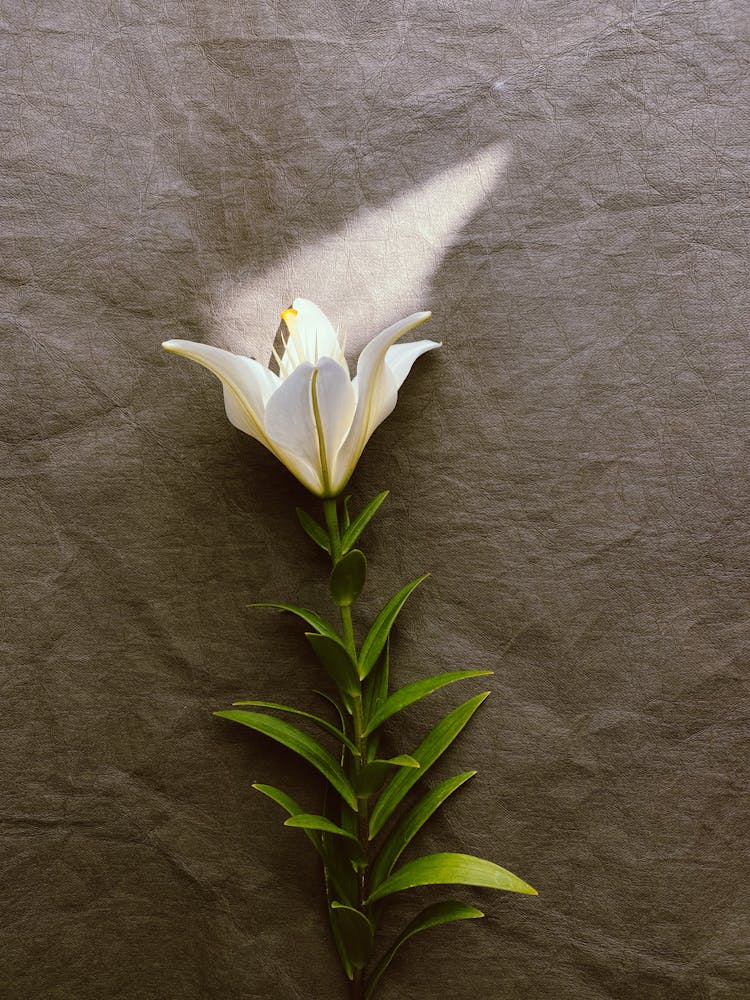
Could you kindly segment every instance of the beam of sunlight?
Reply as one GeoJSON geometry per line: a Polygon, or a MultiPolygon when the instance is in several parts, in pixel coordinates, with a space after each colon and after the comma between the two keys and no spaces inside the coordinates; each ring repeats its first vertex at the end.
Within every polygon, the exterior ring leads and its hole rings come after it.
{"type": "Polygon", "coordinates": [[[214,320],[228,349],[267,361],[280,320],[279,314],[297,295],[312,299],[325,311],[339,331],[347,334],[346,354],[355,356],[369,339],[391,323],[409,313],[434,306],[429,300],[430,282],[462,227],[489,196],[510,156],[506,143],[495,143],[376,209],[363,209],[333,232],[294,251],[283,261],[258,276],[224,278],[214,292],[214,320]]]}

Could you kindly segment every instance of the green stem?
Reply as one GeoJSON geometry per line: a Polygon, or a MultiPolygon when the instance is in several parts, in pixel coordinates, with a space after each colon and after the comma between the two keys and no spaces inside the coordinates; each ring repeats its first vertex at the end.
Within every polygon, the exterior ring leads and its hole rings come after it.
{"type": "Polygon", "coordinates": [[[337,501],[334,497],[322,500],[325,519],[331,545],[331,557],[334,564],[337,562],[341,554],[341,540],[338,517],[337,501]]]}
{"type": "Polygon", "coordinates": [[[354,635],[352,618],[351,607],[341,607],[340,610],[342,622],[344,643],[354,662],[357,662],[357,656],[356,643],[354,635]]]}
{"type": "MultiPolygon", "coordinates": [[[[369,823],[367,799],[358,799],[357,820],[357,833],[363,859],[359,872],[358,885],[358,901],[360,910],[364,911],[364,904],[369,894],[368,870],[369,866],[369,823]]],[[[366,725],[364,715],[362,685],[360,681],[360,690],[352,700],[352,715],[353,739],[359,751],[358,757],[351,756],[355,782],[360,770],[367,764],[367,737],[364,733],[366,725]]],[[[341,556],[341,534],[336,498],[323,500],[324,515],[331,546],[331,559],[334,567],[341,556]]],[[[358,660],[352,617],[351,607],[344,606],[340,608],[344,643],[354,662],[358,660]]],[[[365,988],[364,970],[356,970],[349,992],[351,1000],[363,1000],[365,988]]]]}

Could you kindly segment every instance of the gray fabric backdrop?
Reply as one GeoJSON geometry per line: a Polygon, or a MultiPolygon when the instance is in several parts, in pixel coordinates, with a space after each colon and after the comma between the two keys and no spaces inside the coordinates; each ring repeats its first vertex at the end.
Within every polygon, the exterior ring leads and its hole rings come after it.
{"type": "MultiPolygon", "coordinates": [[[[427,935],[397,961],[383,999],[738,1000],[750,994],[747,777],[748,513],[747,184],[748,14],[741,0],[343,3],[175,1],[3,3],[2,236],[4,538],[2,912],[0,979],[7,1000],[189,1000],[341,997],[340,971],[324,931],[316,865],[301,834],[280,828],[281,815],[249,788],[253,779],[282,785],[314,806],[320,785],[290,754],[209,715],[236,697],[279,697],[310,708],[322,679],[291,624],[244,609],[250,599],[288,599],[324,608],[323,563],[295,527],[294,503],[314,505],[275,460],[225,422],[217,382],[192,364],[162,354],[159,341],[177,336],[267,355],[281,311],[296,293],[316,299],[361,344],[387,322],[421,307],[435,311],[426,333],[446,346],[418,362],[395,413],[373,438],[352,487],[358,503],[386,486],[394,493],[366,540],[372,570],[364,611],[424,569],[434,575],[407,607],[394,642],[394,669],[402,683],[439,669],[487,665],[493,695],[434,775],[480,770],[425,833],[421,849],[479,852],[511,868],[540,888],[539,899],[467,891],[489,919],[427,935]]],[[[404,751],[462,694],[448,690],[403,716],[393,745],[404,751]]],[[[403,894],[394,931],[423,897],[403,894]]]]}

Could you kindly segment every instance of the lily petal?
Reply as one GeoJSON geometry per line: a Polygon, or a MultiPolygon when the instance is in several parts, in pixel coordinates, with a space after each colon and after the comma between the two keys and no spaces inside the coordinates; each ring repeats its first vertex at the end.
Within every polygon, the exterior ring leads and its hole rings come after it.
{"type": "Polygon", "coordinates": [[[313,406],[318,430],[320,463],[324,485],[329,495],[335,495],[344,484],[338,488],[337,461],[341,447],[350,430],[356,409],[356,394],[348,373],[337,362],[324,356],[317,365],[316,374],[312,381],[313,406]]]}
{"type": "Polygon", "coordinates": [[[189,358],[211,371],[223,383],[225,408],[228,418],[235,427],[267,445],[267,441],[263,425],[266,403],[280,383],[275,374],[253,359],[242,356],[211,346],[183,340],[170,340],[161,345],[166,351],[189,358]]]}
{"type": "MultiPolygon", "coordinates": [[[[431,312],[422,312],[413,314],[387,328],[366,345],[359,358],[356,377],[353,381],[357,394],[357,406],[351,430],[341,450],[340,461],[342,467],[352,472],[371,434],[392,411],[396,405],[398,389],[401,383],[397,380],[404,365],[398,364],[397,373],[392,372],[386,361],[387,350],[402,336],[431,317],[431,312]]],[[[407,374],[411,364],[406,369],[407,374]]]]}
{"type": "Polygon", "coordinates": [[[416,359],[423,354],[431,350],[441,347],[442,343],[429,340],[422,340],[404,344],[396,344],[388,349],[385,356],[385,363],[394,377],[397,388],[400,388],[408,375],[416,359]]]}
{"type": "Polygon", "coordinates": [[[314,493],[321,495],[324,490],[320,469],[318,435],[312,399],[312,383],[316,368],[310,362],[302,362],[281,384],[268,401],[265,414],[265,430],[273,445],[275,452],[290,471],[314,493]]]}
{"type": "Polygon", "coordinates": [[[315,364],[323,357],[332,358],[348,372],[348,368],[342,349],[335,331],[329,320],[318,306],[305,298],[295,298],[292,309],[281,314],[289,330],[289,337],[280,364],[280,373],[282,378],[288,377],[296,367],[306,361],[315,364]]]}

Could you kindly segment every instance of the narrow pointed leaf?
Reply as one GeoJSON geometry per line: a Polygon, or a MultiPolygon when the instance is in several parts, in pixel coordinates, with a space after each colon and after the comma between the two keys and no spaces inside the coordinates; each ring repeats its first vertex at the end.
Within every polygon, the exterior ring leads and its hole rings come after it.
{"type": "Polygon", "coordinates": [[[419,762],[407,755],[402,755],[391,759],[373,760],[365,765],[360,772],[355,782],[355,790],[359,798],[366,798],[378,791],[382,786],[395,767],[420,768],[419,762]]]}
{"type": "Polygon", "coordinates": [[[230,710],[212,713],[218,717],[229,719],[268,736],[296,753],[305,759],[323,775],[340,795],[353,809],[357,808],[356,794],[342,769],[333,756],[311,737],[285,721],[264,714],[240,710],[230,710]]]}
{"type": "Polygon", "coordinates": [[[468,855],[451,853],[439,853],[418,858],[404,865],[378,886],[367,901],[368,905],[394,893],[418,886],[455,884],[484,887],[532,895],[539,894],[532,887],[509,871],[487,860],[468,855]]]}
{"type": "Polygon", "coordinates": [[[445,780],[433,788],[409,810],[389,835],[382,847],[373,865],[371,873],[371,884],[374,888],[388,876],[399,857],[428,820],[449,796],[478,772],[468,771],[445,780]]]}
{"type": "Polygon", "coordinates": [[[232,703],[233,707],[244,706],[251,706],[267,708],[292,714],[305,718],[313,722],[345,745],[358,757],[359,752],[355,744],[339,729],[325,720],[313,714],[278,703],[255,700],[240,700],[232,703]]]}
{"type": "Polygon", "coordinates": [[[335,698],[332,697],[328,694],[318,689],[313,689],[313,692],[323,699],[334,708],[340,720],[341,727],[342,731],[345,727],[344,714],[344,709],[335,698]]]}
{"type": "Polygon", "coordinates": [[[348,495],[344,499],[342,505],[341,527],[343,532],[344,532],[349,528],[351,521],[349,510],[349,502],[352,496],[348,495]]]}
{"type": "Polygon", "coordinates": [[[426,579],[429,574],[425,574],[406,585],[387,603],[377,617],[362,646],[360,654],[360,676],[364,679],[374,667],[389,637],[391,629],[400,611],[408,597],[417,586],[426,579]]]}
{"type": "Polygon", "coordinates": [[[463,679],[490,675],[493,671],[479,670],[449,672],[424,679],[407,685],[395,692],[376,710],[366,726],[365,735],[369,735],[389,718],[403,709],[445,686],[463,679]]]}
{"type": "Polygon", "coordinates": [[[370,1000],[374,995],[378,983],[398,951],[407,940],[416,934],[428,929],[450,922],[466,919],[478,919],[484,916],[483,912],[476,908],[460,902],[444,901],[432,905],[423,910],[415,919],[411,921],[377,965],[370,976],[365,994],[365,1000],[370,1000]]]}
{"type": "Polygon", "coordinates": [[[386,490],[380,493],[369,502],[351,523],[347,526],[342,538],[342,551],[345,553],[353,546],[361,534],[373,518],[377,511],[390,492],[386,490]]]}
{"type": "Polygon", "coordinates": [[[297,507],[296,512],[300,525],[313,542],[325,551],[330,554],[330,543],[328,535],[324,528],[302,508],[297,507]]]}
{"type": "Polygon", "coordinates": [[[299,813],[289,817],[284,824],[285,826],[307,830],[314,830],[348,838],[354,841],[359,847],[359,842],[356,836],[343,829],[324,816],[306,813],[299,813]]]}
{"type": "Polygon", "coordinates": [[[330,905],[345,943],[348,956],[353,966],[359,970],[367,964],[372,951],[373,935],[373,925],[362,912],[355,908],[338,902],[334,900],[330,905]]]}
{"type": "Polygon", "coordinates": [[[364,554],[358,549],[352,549],[338,561],[331,572],[329,580],[329,587],[334,603],[341,607],[349,607],[359,596],[365,584],[367,563],[364,554]]]}
{"type": "Polygon", "coordinates": [[[372,812],[370,823],[370,839],[374,838],[411,788],[442,754],[464,728],[472,716],[489,694],[489,692],[482,692],[459,706],[437,724],[412,755],[420,764],[420,770],[405,769],[396,774],[381,794],[372,812]]]}
{"type": "MultiPolygon", "coordinates": [[[[345,974],[350,981],[354,978],[354,968],[346,950],[346,946],[333,912],[330,905],[335,901],[338,888],[336,874],[328,860],[324,856],[324,880],[328,911],[332,934],[345,974]]],[[[349,864],[348,871],[353,881],[352,892],[356,894],[356,882],[353,871],[349,864]]],[[[338,863],[343,860],[340,854],[334,854],[333,859],[334,863],[338,863]]],[[[348,898],[347,894],[343,893],[340,898],[348,898]]],[[[325,836],[323,840],[325,845],[325,836]]]]}
{"type": "Polygon", "coordinates": [[[298,617],[320,634],[335,638],[337,638],[338,634],[332,625],[315,612],[296,606],[272,602],[256,602],[246,606],[256,608],[270,608],[291,613],[298,617]]]}
{"type": "Polygon", "coordinates": [[[401,767],[418,768],[422,765],[413,757],[407,754],[402,754],[388,759],[384,762],[390,765],[401,767]]]}
{"type": "Polygon", "coordinates": [[[353,981],[355,971],[346,949],[346,945],[337,919],[334,911],[331,907],[333,886],[331,882],[329,870],[324,867],[324,873],[326,893],[326,897],[329,905],[328,911],[332,934],[343,969],[345,974],[350,981],[353,981]]]}
{"type": "MultiPolygon", "coordinates": [[[[358,898],[358,882],[357,875],[352,864],[352,852],[342,849],[342,842],[339,836],[322,834],[324,866],[326,873],[326,877],[333,889],[333,896],[350,904],[355,906],[358,898]]],[[[348,839],[345,844],[349,844],[348,839]]]]}
{"type": "Polygon", "coordinates": [[[342,694],[350,697],[355,696],[359,693],[360,687],[357,669],[349,653],[339,639],[317,633],[304,633],[321,663],[334,681],[342,694]]]}
{"type": "Polygon", "coordinates": [[[390,668],[389,657],[389,642],[386,642],[385,647],[377,664],[370,673],[364,686],[364,704],[365,718],[371,718],[388,697],[389,677],[390,668]]]}
{"type": "MultiPolygon", "coordinates": [[[[272,786],[266,784],[254,783],[252,787],[274,801],[291,815],[299,814],[304,812],[301,806],[290,796],[281,790],[272,786]]],[[[322,858],[323,856],[322,843],[320,837],[316,831],[308,829],[304,831],[322,858]]]]}
{"type": "MultiPolygon", "coordinates": [[[[376,665],[370,673],[363,685],[363,707],[365,720],[371,717],[378,708],[384,703],[388,696],[390,664],[389,659],[389,652],[390,642],[387,641],[384,649],[376,665]]],[[[378,746],[380,741],[380,732],[377,731],[367,737],[368,760],[374,759],[377,755],[378,746]]]]}
{"type": "MultiPolygon", "coordinates": [[[[332,897],[353,906],[357,905],[359,894],[358,876],[352,864],[355,847],[348,839],[342,842],[339,836],[320,833],[327,876],[335,890],[332,897]]],[[[357,834],[357,814],[344,802],[338,797],[336,804],[339,808],[324,809],[325,817],[355,838],[357,846],[356,855],[361,858],[361,848],[357,834]]]]}
{"type": "MultiPolygon", "coordinates": [[[[357,888],[356,876],[348,859],[344,857],[340,850],[331,851],[325,836],[319,830],[300,824],[286,824],[300,827],[311,842],[323,861],[326,889],[328,895],[332,889],[340,898],[356,900],[357,888]]],[[[255,783],[252,787],[277,803],[291,816],[305,816],[303,808],[290,796],[274,786],[255,783]]],[[[349,975],[349,968],[346,963],[344,954],[339,950],[345,969],[349,975]]],[[[354,838],[359,848],[359,842],[355,836],[354,838]]]]}
{"type": "Polygon", "coordinates": [[[289,795],[276,787],[260,783],[253,783],[252,787],[274,801],[287,811],[291,815],[303,813],[304,809],[289,795]]]}
{"type": "Polygon", "coordinates": [[[346,804],[342,803],[340,813],[340,825],[349,832],[356,835],[358,827],[358,814],[347,806],[346,804]]]}

